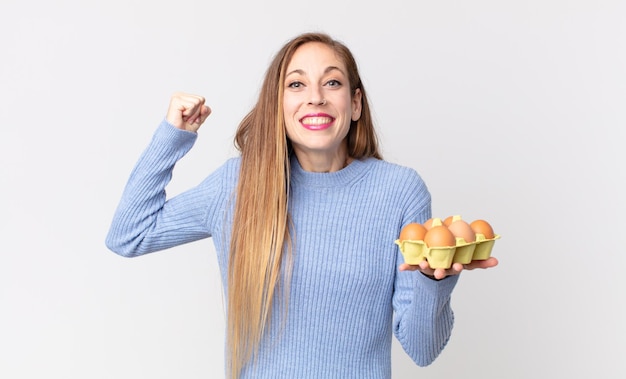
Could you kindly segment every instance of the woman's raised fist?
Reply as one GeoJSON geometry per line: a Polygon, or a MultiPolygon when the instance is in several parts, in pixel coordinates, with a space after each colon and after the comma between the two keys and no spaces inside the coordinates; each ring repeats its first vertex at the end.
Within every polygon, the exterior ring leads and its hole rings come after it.
{"type": "Polygon", "coordinates": [[[166,117],[167,122],[180,129],[189,131],[196,132],[202,124],[211,113],[211,109],[205,105],[205,98],[201,96],[178,92],[172,95],[166,117]]]}

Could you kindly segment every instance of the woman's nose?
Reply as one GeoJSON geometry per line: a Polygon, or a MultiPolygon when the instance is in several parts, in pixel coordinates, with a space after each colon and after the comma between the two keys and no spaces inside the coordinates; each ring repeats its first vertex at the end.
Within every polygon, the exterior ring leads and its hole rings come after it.
{"type": "Polygon", "coordinates": [[[311,92],[311,96],[309,102],[309,104],[314,105],[325,105],[327,100],[323,97],[322,93],[323,92],[318,89],[312,89],[311,92]]]}
{"type": "Polygon", "coordinates": [[[316,100],[311,99],[313,100],[309,101],[309,104],[314,105],[325,105],[327,103],[326,99],[316,100]]]}

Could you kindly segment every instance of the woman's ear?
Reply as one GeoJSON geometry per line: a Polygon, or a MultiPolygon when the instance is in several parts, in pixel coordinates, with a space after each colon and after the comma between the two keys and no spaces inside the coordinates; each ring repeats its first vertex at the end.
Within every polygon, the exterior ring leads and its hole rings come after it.
{"type": "Polygon", "coordinates": [[[358,121],[361,115],[362,107],[362,94],[360,88],[356,88],[354,95],[352,97],[352,118],[351,116],[352,121],[358,121]]]}

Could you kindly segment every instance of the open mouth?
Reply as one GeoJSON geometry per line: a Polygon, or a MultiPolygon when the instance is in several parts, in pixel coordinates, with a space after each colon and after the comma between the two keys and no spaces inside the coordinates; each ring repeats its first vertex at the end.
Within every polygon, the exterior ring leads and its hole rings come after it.
{"type": "Polygon", "coordinates": [[[301,119],[300,122],[305,128],[314,130],[318,130],[326,128],[330,126],[334,122],[334,118],[327,116],[308,116],[301,119]]]}

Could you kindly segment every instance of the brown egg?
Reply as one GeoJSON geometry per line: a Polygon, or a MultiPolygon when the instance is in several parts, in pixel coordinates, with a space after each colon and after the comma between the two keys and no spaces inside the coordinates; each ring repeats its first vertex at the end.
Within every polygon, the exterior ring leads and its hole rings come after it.
{"type": "Polygon", "coordinates": [[[469,223],[461,219],[457,219],[451,222],[448,227],[449,229],[455,237],[462,238],[468,243],[476,241],[476,234],[472,228],[469,223]]]}
{"type": "Polygon", "coordinates": [[[455,237],[451,231],[444,225],[432,226],[427,232],[424,238],[425,244],[429,247],[452,247],[456,245],[456,241],[455,237]]]}
{"type": "Polygon", "coordinates": [[[479,220],[472,221],[470,224],[471,228],[473,229],[476,234],[481,234],[487,239],[491,239],[495,237],[495,234],[492,227],[488,222],[484,220],[478,219],[479,220]]]}
{"type": "Polygon", "coordinates": [[[409,240],[414,241],[418,241],[423,240],[427,230],[422,224],[416,223],[410,223],[402,228],[399,238],[400,241],[409,240]]]}

